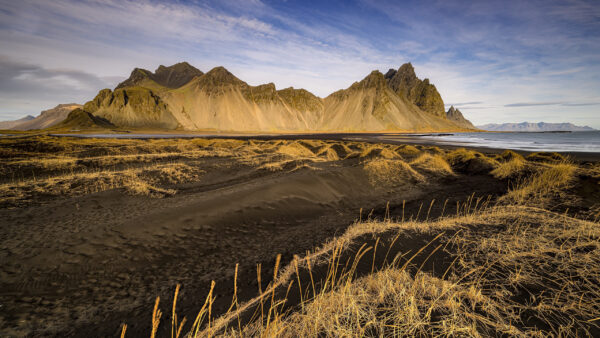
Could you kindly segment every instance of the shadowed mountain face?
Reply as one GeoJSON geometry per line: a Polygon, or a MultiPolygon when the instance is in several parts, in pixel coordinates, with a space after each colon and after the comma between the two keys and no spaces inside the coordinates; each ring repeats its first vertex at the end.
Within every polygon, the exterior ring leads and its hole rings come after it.
{"type": "Polygon", "coordinates": [[[149,80],[155,82],[159,85],[169,88],[178,88],[184,85],[194,78],[194,77],[203,75],[203,72],[192,66],[186,62],[183,62],[167,67],[160,65],[154,73],[144,69],[135,68],[128,79],[120,83],[115,89],[140,85],[149,80]]]}
{"type": "Polygon", "coordinates": [[[471,129],[476,129],[476,128],[470,121],[466,119],[460,111],[452,106],[451,106],[447,112],[446,113],[446,118],[451,121],[464,128],[471,129]]]}
{"type": "Polygon", "coordinates": [[[411,63],[406,63],[397,70],[390,69],[385,76],[390,88],[399,95],[404,97],[424,111],[428,112],[443,118],[445,117],[444,103],[435,86],[429,83],[429,79],[420,80],[416,75],[413,67],[411,63]]]}
{"type": "Polygon", "coordinates": [[[147,128],[174,129],[178,127],[178,123],[160,97],[151,90],[144,87],[127,87],[114,90],[114,92],[109,89],[102,90],[93,100],[88,102],[84,105],[83,110],[105,119],[116,125],[137,128],[147,128]]]}
{"type": "Polygon", "coordinates": [[[404,65],[397,71],[391,71],[385,76],[378,71],[374,71],[362,80],[343,90],[338,91],[322,99],[303,89],[286,88],[278,91],[273,83],[252,86],[241,80],[223,67],[216,67],[205,74],[185,62],[168,67],[160,66],[154,73],[136,68],[128,79],[117,86],[114,91],[105,88],[91,101],[84,106],[83,110],[103,118],[120,127],[132,128],[274,132],[349,131],[442,131],[458,130],[462,127],[447,119],[441,98],[434,86],[417,78],[411,64],[404,65]]]}
{"type": "Polygon", "coordinates": [[[76,108],[68,114],[67,118],[58,124],[51,128],[54,129],[75,129],[79,128],[86,129],[107,129],[115,127],[112,123],[105,119],[94,115],[81,109],[82,108],[76,108]]]}

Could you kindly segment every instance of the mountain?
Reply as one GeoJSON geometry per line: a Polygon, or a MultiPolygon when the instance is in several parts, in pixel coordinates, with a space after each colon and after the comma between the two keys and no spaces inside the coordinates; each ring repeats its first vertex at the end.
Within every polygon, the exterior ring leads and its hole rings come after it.
{"type": "Polygon", "coordinates": [[[416,75],[414,68],[411,63],[406,63],[397,70],[391,69],[384,75],[390,88],[394,90],[398,95],[402,96],[423,110],[443,118],[445,117],[445,113],[444,104],[441,96],[434,85],[429,83],[429,79],[420,80],[416,75]]]}
{"type": "Polygon", "coordinates": [[[172,115],[167,106],[158,95],[148,88],[136,86],[116,89],[114,92],[109,89],[102,89],[93,100],[88,102],[83,106],[83,110],[105,119],[116,125],[135,128],[166,129],[174,129],[180,126],[176,118],[172,115]]]}
{"type": "Polygon", "coordinates": [[[68,114],[68,115],[63,121],[52,127],[49,129],[62,130],[81,130],[108,129],[116,127],[107,120],[97,116],[85,111],[80,108],[76,108],[68,114]]]}
{"type": "Polygon", "coordinates": [[[194,130],[206,129],[211,130],[250,131],[306,131],[315,130],[323,113],[323,105],[322,100],[305,90],[289,88],[278,91],[272,83],[256,86],[251,86],[239,79],[222,67],[216,67],[200,77],[194,79],[184,86],[176,90],[165,93],[163,98],[181,125],[183,129],[194,130]]]}
{"type": "Polygon", "coordinates": [[[28,115],[20,119],[8,121],[1,121],[0,124],[0,130],[5,129],[12,129],[19,125],[20,124],[30,120],[34,119],[34,117],[30,115],[28,115]]]}
{"type": "Polygon", "coordinates": [[[36,117],[27,121],[20,123],[12,128],[10,129],[19,130],[25,130],[42,129],[51,127],[63,121],[72,110],[82,107],[81,105],[74,103],[70,103],[66,104],[60,104],[53,108],[43,111],[36,117]]]}
{"type": "Polygon", "coordinates": [[[303,89],[287,88],[278,90],[273,83],[253,86],[241,80],[223,67],[215,67],[205,74],[184,62],[169,67],[161,66],[153,73],[136,67],[128,79],[118,85],[114,90],[102,89],[95,98],[84,105],[83,110],[108,121],[118,127],[144,129],[210,130],[252,132],[368,131],[459,130],[464,128],[446,118],[442,98],[428,79],[421,80],[416,77],[412,65],[406,63],[397,71],[391,71],[385,76],[378,71],[374,71],[362,80],[325,98],[320,98],[303,89]]]}
{"type": "Polygon", "coordinates": [[[343,131],[365,131],[420,130],[424,131],[431,130],[457,129],[457,126],[445,119],[433,114],[424,111],[412,103],[404,96],[399,95],[389,86],[384,75],[378,71],[372,71],[367,77],[344,90],[337,91],[324,99],[325,112],[322,126],[322,130],[343,131]]]}
{"type": "Polygon", "coordinates": [[[155,87],[152,82],[161,86],[173,89],[183,86],[195,77],[203,75],[203,72],[192,66],[186,62],[182,62],[168,67],[161,65],[153,73],[145,69],[135,68],[128,79],[120,83],[115,89],[117,89],[134,86],[138,86],[155,87]]]}
{"type": "Polygon", "coordinates": [[[451,121],[462,127],[469,129],[476,129],[476,128],[470,121],[466,119],[460,111],[452,106],[451,106],[447,112],[446,113],[446,118],[451,121]]]}
{"type": "Polygon", "coordinates": [[[493,131],[503,131],[526,132],[536,132],[559,131],[591,131],[596,130],[592,128],[587,126],[577,126],[570,123],[549,123],[541,122],[537,123],[523,122],[521,123],[514,123],[492,124],[488,124],[477,126],[479,128],[484,130],[493,131]]]}

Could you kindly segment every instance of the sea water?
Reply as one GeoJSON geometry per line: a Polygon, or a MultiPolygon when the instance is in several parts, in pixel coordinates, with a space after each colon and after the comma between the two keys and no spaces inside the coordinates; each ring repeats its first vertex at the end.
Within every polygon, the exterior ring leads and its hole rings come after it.
{"type": "Polygon", "coordinates": [[[427,143],[451,145],[456,146],[477,147],[531,151],[568,152],[600,152],[600,131],[583,131],[579,132],[486,132],[464,133],[438,134],[388,135],[380,138],[401,140],[403,138],[407,138],[418,143],[427,143]],[[425,142],[419,142],[420,139],[425,142]]]}

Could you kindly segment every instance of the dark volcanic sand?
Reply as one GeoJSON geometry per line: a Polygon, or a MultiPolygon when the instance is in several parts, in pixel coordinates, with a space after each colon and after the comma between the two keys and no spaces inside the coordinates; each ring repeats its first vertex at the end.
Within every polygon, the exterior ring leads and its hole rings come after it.
{"type": "Polygon", "coordinates": [[[430,217],[439,216],[444,200],[449,199],[449,206],[466,201],[469,196],[498,196],[506,191],[507,183],[485,175],[468,175],[464,174],[416,185],[372,187],[356,158],[334,164],[322,163],[320,170],[303,169],[292,172],[257,171],[250,167],[225,159],[207,158],[202,166],[206,173],[200,182],[177,187],[178,193],[172,197],[160,199],[129,195],[117,190],[70,198],[48,199],[42,203],[19,209],[0,209],[0,256],[2,263],[0,271],[0,328],[3,334],[19,334],[11,329],[17,325],[32,335],[90,337],[118,335],[122,323],[128,323],[128,337],[148,336],[155,297],[160,296],[164,314],[162,329],[168,329],[172,293],[177,283],[183,284],[178,306],[181,319],[185,314],[192,322],[205,299],[211,280],[217,281],[214,315],[225,312],[230,305],[235,263],[241,264],[238,283],[241,302],[257,295],[256,263],[263,265],[263,287],[267,285],[276,254],[282,254],[283,266],[296,254],[303,254],[341,233],[358,218],[361,207],[366,215],[373,208],[375,216],[382,216],[388,201],[393,218],[402,215],[402,201],[406,200],[405,216],[416,215],[423,203],[422,219],[432,199],[436,199],[430,217]]]}

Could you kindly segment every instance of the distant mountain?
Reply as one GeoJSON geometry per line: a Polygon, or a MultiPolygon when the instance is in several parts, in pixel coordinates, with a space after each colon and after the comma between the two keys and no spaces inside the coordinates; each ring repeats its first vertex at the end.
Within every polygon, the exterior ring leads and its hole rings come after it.
{"type": "Polygon", "coordinates": [[[452,106],[451,106],[447,112],[446,113],[446,118],[451,121],[462,127],[470,129],[476,129],[476,128],[470,121],[466,119],[460,111],[452,106]]]}
{"type": "Polygon", "coordinates": [[[20,124],[30,120],[34,119],[34,117],[30,115],[28,115],[20,119],[7,121],[1,121],[0,124],[0,129],[11,129],[19,125],[20,124]]]}
{"type": "Polygon", "coordinates": [[[287,88],[278,91],[273,83],[252,86],[241,80],[223,67],[217,67],[205,73],[184,62],[169,67],[161,66],[153,73],[136,67],[128,79],[119,84],[114,90],[102,89],[94,99],[85,104],[82,110],[107,121],[118,127],[144,129],[246,131],[263,132],[358,131],[441,131],[464,130],[463,126],[447,118],[442,99],[435,86],[416,77],[414,69],[410,63],[403,65],[397,70],[391,70],[385,75],[375,70],[362,80],[325,98],[320,98],[303,89],[287,88]]]}
{"type": "Polygon", "coordinates": [[[42,111],[37,117],[22,122],[9,129],[18,130],[25,130],[42,129],[54,126],[64,120],[71,111],[82,106],[78,104],[74,103],[70,103],[66,104],[60,104],[55,107],[54,108],[42,111]]]}
{"type": "Polygon", "coordinates": [[[596,129],[586,126],[577,126],[570,123],[549,123],[541,122],[537,123],[523,122],[521,123],[514,123],[492,124],[488,124],[477,126],[477,128],[490,131],[499,131],[532,132],[561,131],[592,131],[596,129]]]}

